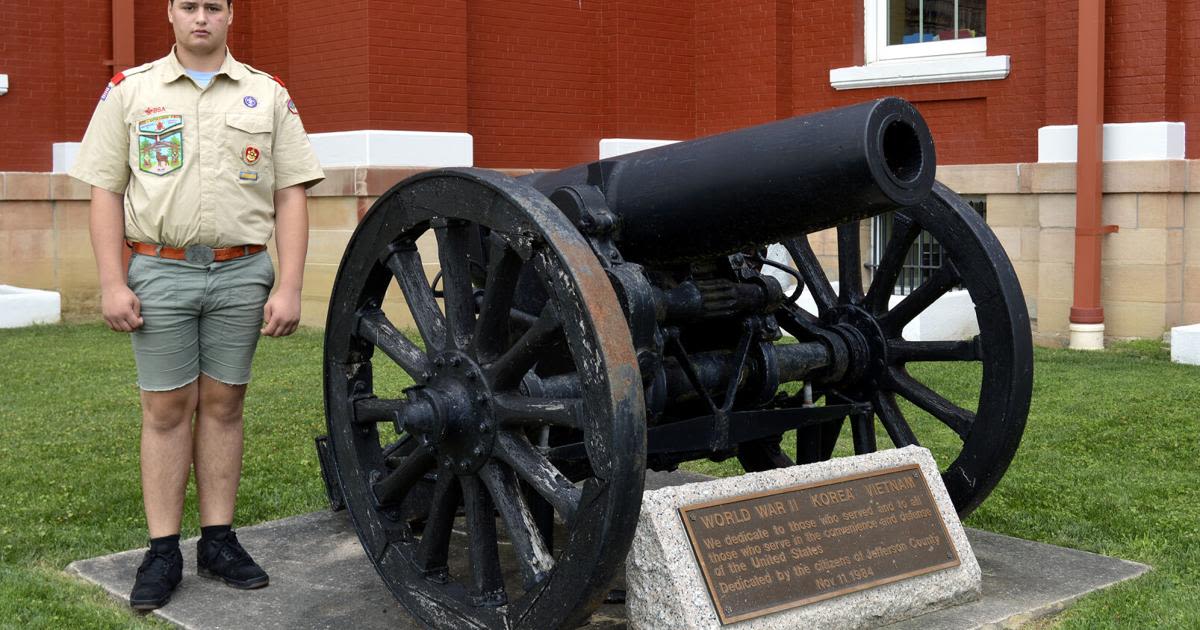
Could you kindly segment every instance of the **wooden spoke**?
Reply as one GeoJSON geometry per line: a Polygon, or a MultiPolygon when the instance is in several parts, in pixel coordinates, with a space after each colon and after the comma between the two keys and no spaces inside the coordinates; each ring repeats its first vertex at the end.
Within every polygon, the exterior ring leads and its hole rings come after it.
{"type": "Polygon", "coordinates": [[[981,361],[983,357],[982,347],[977,336],[970,340],[948,341],[907,341],[900,339],[888,340],[888,357],[891,362],[903,364],[907,362],[930,361],[981,361]]]}
{"type": "Polygon", "coordinates": [[[470,230],[477,229],[472,223],[450,221],[443,227],[438,227],[434,229],[438,244],[438,254],[442,272],[443,284],[443,296],[449,337],[456,348],[465,349],[470,344],[475,328],[475,306],[469,267],[470,230]]]}
{"type": "Polygon", "coordinates": [[[578,429],[582,428],[582,423],[580,418],[582,401],[577,398],[537,398],[518,395],[501,393],[495,395],[492,400],[493,411],[505,426],[535,427],[540,426],[556,426],[578,429]]]}
{"type": "Polygon", "coordinates": [[[457,509],[462,499],[460,487],[456,478],[447,471],[443,471],[438,477],[432,492],[430,513],[425,523],[423,532],[414,557],[418,569],[424,572],[426,576],[444,579],[446,573],[450,540],[457,509]]]}
{"type": "Polygon", "coordinates": [[[874,425],[874,415],[871,413],[864,413],[851,416],[851,425],[854,449],[856,455],[860,455],[875,452],[877,449],[874,425]]]}
{"type": "Polygon", "coordinates": [[[580,501],[581,491],[574,485],[521,435],[505,431],[498,434],[495,455],[511,467],[524,482],[548,502],[569,526],[573,521],[580,501]]]}
{"type": "Polygon", "coordinates": [[[481,606],[500,606],[507,602],[500,565],[493,504],[486,490],[477,477],[461,477],[463,500],[465,509],[469,547],[468,553],[471,570],[471,590],[474,603],[481,606]]]}
{"type": "Polygon", "coordinates": [[[499,390],[513,389],[521,379],[535,364],[539,353],[561,331],[561,324],[553,308],[546,306],[537,322],[519,338],[517,342],[487,369],[494,389],[499,390]]]}
{"type": "Polygon", "coordinates": [[[359,313],[357,334],[379,348],[412,378],[418,382],[431,370],[427,356],[419,347],[408,339],[395,327],[380,309],[371,309],[359,313]]]}
{"type": "Polygon", "coordinates": [[[414,450],[412,454],[405,458],[399,467],[390,473],[383,479],[372,486],[377,500],[380,505],[392,505],[400,502],[423,476],[436,465],[436,460],[426,447],[422,446],[414,450]]]}
{"type": "Polygon", "coordinates": [[[811,291],[819,313],[823,313],[836,305],[837,297],[819,261],[816,257],[806,237],[802,237],[785,241],[783,244],[797,266],[798,270],[804,278],[806,287],[811,291]]]}
{"type": "Polygon", "coordinates": [[[875,391],[872,402],[875,412],[879,417],[894,445],[899,448],[911,445],[919,445],[919,441],[903,416],[892,394],[887,392],[875,391]]]}
{"type": "Polygon", "coordinates": [[[487,363],[494,361],[503,351],[509,339],[510,321],[515,288],[524,262],[515,251],[503,245],[497,245],[491,249],[484,293],[474,337],[477,356],[480,362],[487,363]]]}
{"type": "Polygon", "coordinates": [[[894,290],[911,246],[921,231],[921,227],[906,212],[898,211],[893,214],[893,232],[884,249],[877,266],[870,287],[864,300],[864,305],[872,314],[880,314],[887,310],[888,301],[894,290]]]}
{"type": "Polygon", "coordinates": [[[954,404],[915,379],[900,368],[891,368],[888,372],[888,384],[889,388],[944,423],[964,440],[968,437],[975,420],[975,414],[954,404]]]}
{"type": "Polygon", "coordinates": [[[524,588],[528,590],[537,585],[554,566],[554,560],[543,541],[516,479],[511,470],[494,462],[489,462],[480,471],[480,476],[488,490],[495,506],[504,522],[517,557],[524,588]]]}
{"type": "Polygon", "coordinates": [[[879,318],[879,323],[882,329],[890,336],[897,336],[906,324],[930,306],[935,301],[961,281],[951,262],[947,261],[936,270],[930,277],[892,309],[879,318]]]}
{"type": "Polygon", "coordinates": [[[434,297],[432,289],[427,281],[419,252],[414,244],[409,244],[408,247],[395,249],[387,259],[386,264],[396,279],[403,293],[416,325],[428,351],[445,349],[446,339],[446,320],[434,297]]]}
{"type": "Polygon", "coordinates": [[[837,226],[837,234],[839,269],[839,302],[845,304],[849,303],[858,304],[863,300],[861,251],[859,236],[859,221],[854,221],[837,226]]]}

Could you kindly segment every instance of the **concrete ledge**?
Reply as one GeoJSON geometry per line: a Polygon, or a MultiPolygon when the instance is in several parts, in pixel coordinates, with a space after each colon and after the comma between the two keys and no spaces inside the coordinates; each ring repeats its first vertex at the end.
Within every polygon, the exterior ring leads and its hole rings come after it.
{"type": "Polygon", "coordinates": [[[604,159],[675,143],[678,140],[639,139],[620,138],[601,139],[599,143],[599,159],[604,159]]]}
{"type": "Polygon", "coordinates": [[[1200,324],[1172,327],[1170,334],[1171,359],[1173,362],[1194,365],[1200,365],[1200,324]]]}
{"type": "Polygon", "coordinates": [[[466,133],[376,130],[358,130],[343,132],[316,133],[308,135],[322,167],[372,166],[413,167],[473,166],[473,137],[466,133]]]}
{"type": "Polygon", "coordinates": [[[40,324],[58,323],[61,319],[61,295],[57,292],[23,288],[0,284],[0,328],[14,328],[40,324]]]}
{"type": "MultiPolygon", "coordinates": [[[[1137,123],[1108,123],[1103,126],[1103,161],[1185,159],[1185,124],[1181,122],[1141,122],[1137,123]]],[[[1038,132],[1038,163],[1064,162],[1074,163],[1077,158],[1077,125],[1054,125],[1040,128],[1038,132]]]]}

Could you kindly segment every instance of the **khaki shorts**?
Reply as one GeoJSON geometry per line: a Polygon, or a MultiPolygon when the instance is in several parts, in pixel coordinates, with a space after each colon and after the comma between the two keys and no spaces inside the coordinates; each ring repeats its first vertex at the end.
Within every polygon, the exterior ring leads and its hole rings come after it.
{"type": "Polygon", "coordinates": [[[274,272],[269,255],[265,252],[207,265],[134,254],[128,272],[128,284],[140,301],[143,325],[132,333],[132,343],[137,367],[139,388],[148,391],[166,391],[180,388],[196,380],[201,373],[226,384],[241,385],[250,382],[252,360],[263,321],[263,309],[274,280],[274,272]]]}

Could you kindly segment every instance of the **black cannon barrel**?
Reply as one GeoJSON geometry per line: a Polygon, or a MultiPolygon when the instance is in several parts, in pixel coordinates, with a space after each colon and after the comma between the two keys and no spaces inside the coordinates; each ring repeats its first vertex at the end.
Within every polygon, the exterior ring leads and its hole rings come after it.
{"type": "Polygon", "coordinates": [[[897,97],[873,101],[665,146],[522,178],[548,196],[563,185],[597,184],[618,220],[617,243],[625,258],[635,261],[685,260],[723,254],[792,237],[921,202],[929,194],[934,180],[935,156],[931,135],[923,118],[911,103],[897,97]]]}

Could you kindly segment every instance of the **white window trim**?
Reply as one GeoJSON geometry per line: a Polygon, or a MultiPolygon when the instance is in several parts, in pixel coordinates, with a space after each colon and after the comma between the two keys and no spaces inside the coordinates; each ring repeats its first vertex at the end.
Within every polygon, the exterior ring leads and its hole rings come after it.
{"type": "Polygon", "coordinates": [[[1004,79],[1010,73],[1010,59],[1006,55],[986,56],[986,37],[897,45],[886,45],[886,13],[882,9],[886,0],[864,0],[864,65],[830,69],[830,85],[839,90],[906,85],[1004,79]]]}

